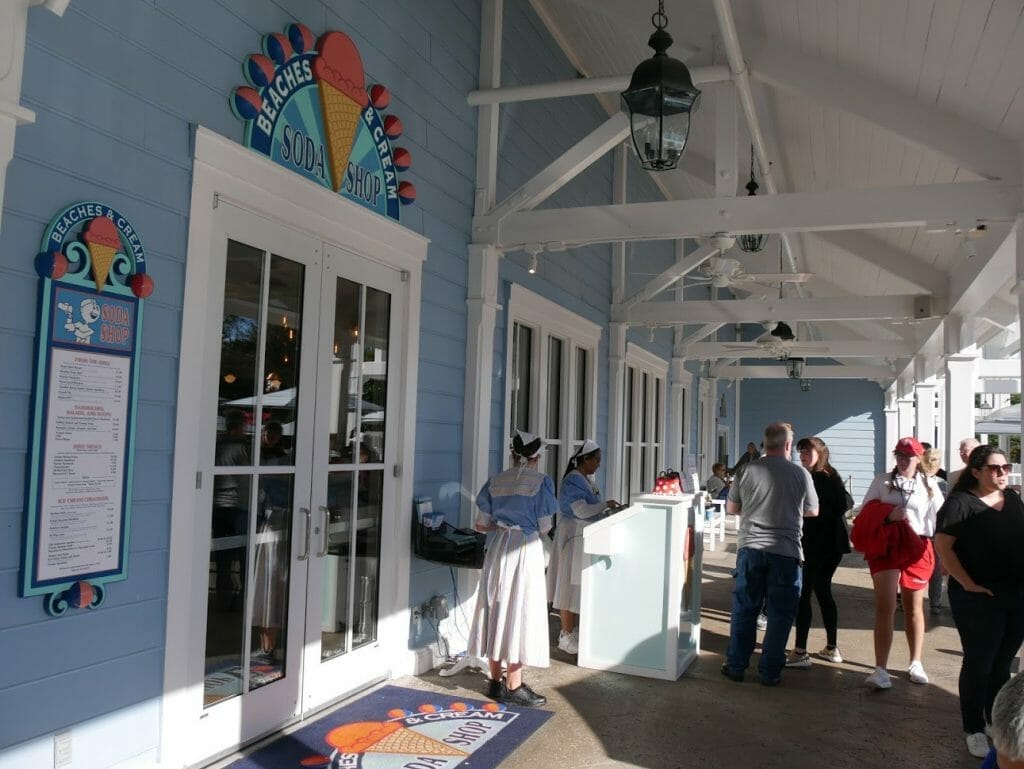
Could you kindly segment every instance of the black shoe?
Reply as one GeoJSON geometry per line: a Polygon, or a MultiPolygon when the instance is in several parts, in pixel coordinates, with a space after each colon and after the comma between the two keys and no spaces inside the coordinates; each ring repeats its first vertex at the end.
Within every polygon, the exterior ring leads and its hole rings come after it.
{"type": "Polygon", "coordinates": [[[779,685],[781,678],[780,676],[772,677],[761,676],[760,682],[764,686],[773,687],[779,685]]]}
{"type": "Polygon", "coordinates": [[[545,705],[547,701],[546,697],[535,693],[532,689],[524,683],[514,690],[509,690],[503,682],[501,684],[501,693],[498,699],[502,703],[527,707],[539,707],[545,705]]]}
{"type": "Polygon", "coordinates": [[[723,675],[735,682],[742,682],[744,679],[744,675],[743,671],[735,672],[730,669],[727,663],[723,663],[721,670],[722,675],[723,675]]]}
{"type": "Polygon", "coordinates": [[[503,686],[503,680],[498,680],[488,679],[487,686],[485,694],[488,698],[497,700],[501,697],[503,686]]]}

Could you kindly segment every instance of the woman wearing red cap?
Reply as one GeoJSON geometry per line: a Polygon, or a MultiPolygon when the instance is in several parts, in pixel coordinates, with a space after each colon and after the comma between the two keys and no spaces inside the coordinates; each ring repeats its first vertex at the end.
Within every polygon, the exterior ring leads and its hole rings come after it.
{"type": "Polygon", "coordinates": [[[868,686],[878,689],[888,689],[893,684],[886,668],[892,644],[897,591],[901,590],[910,662],[907,675],[914,684],[925,684],[929,682],[921,661],[925,629],[923,600],[934,566],[934,555],[930,539],[935,533],[936,515],[944,500],[934,480],[930,481],[918,465],[925,449],[915,437],[904,437],[899,440],[894,448],[895,466],[891,472],[876,476],[864,497],[862,506],[873,500],[894,505],[884,521],[891,524],[904,519],[912,530],[924,540],[923,554],[909,565],[887,555],[867,557],[873,583],[875,614],[874,629],[875,671],[864,681],[868,686]]]}

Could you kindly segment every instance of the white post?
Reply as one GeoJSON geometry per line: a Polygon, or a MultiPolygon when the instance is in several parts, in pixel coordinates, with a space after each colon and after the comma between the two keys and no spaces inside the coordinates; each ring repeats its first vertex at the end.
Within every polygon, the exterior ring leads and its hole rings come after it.
{"type": "MultiPolygon", "coordinates": [[[[898,424],[899,437],[905,437],[913,434],[915,426],[915,412],[913,395],[897,398],[898,424]]],[[[892,447],[887,447],[887,451],[891,451],[892,447]]]]}
{"type": "MultiPolygon", "coordinates": [[[[885,427],[885,443],[883,456],[887,457],[899,439],[899,419],[898,410],[896,406],[895,390],[891,389],[886,396],[886,405],[884,409],[885,427]]],[[[887,467],[887,460],[883,460],[883,467],[887,467]]]]}
{"type": "MultiPolygon", "coordinates": [[[[35,123],[35,113],[20,104],[28,13],[31,6],[40,4],[38,0],[0,0],[0,215],[3,209],[6,169],[14,154],[15,134],[18,126],[35,123]]],[[[70,0],[50,0],[44,4],[47,9],[59,16],[63,14],[70,0]]]]}
{"type": "Polygon", "coordinates": [[[915,384],[916,416],[914,433],[919,440],[940,448],[936,442],[935,429],[935,385],[934,381],[915,384]]]}
{"type": "MultiPolygon", "coordinates": [[[[606,497],[624,501],[623,465],[625,433],[624,391],[626,348],[628,327],[623,323],[612,322],[609,326],[608,369],[608,408],[607,445],[604,452],[607,458],[605,465],[606,497]]],[[[613,184],[612,195],[613,203],[626,203],[628,150],[621,143],[615,150],[613,156],[613,184]]],[[[625,292],[625,274],[626,242],[612,243],[612,301],[615,305],[623,300],[625,292]]]]}

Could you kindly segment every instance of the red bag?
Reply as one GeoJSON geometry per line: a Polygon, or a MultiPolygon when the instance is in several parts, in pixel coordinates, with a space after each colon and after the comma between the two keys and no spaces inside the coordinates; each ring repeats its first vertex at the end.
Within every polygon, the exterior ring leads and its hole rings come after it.
{"type": "Polygon", "coordinates": [[[681,479],[679,473],[671,469],[667,469],[659,473],[652,493],[664,495],[682,495],[681,479]]]}

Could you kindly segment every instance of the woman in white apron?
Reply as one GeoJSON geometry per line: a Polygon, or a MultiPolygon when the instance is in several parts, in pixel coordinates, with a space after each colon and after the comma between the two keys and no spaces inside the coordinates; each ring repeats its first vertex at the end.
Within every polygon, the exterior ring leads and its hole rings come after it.
{"type": "Polygon", "coordinates": [[[516,432],[511,445],[513,467],[490,478],[476,497],[478,512],[475,524],[478,531],[493,532],[485,557],[469,639],[469,655],[488,658],[490,671],[487,695],[501,702],[524,706],[543,706],[547,699],[536,693],[522,681],[522,666],[549,667],[549,646],[544,574],[544,554],[541,539],[551,529],[557,506],[552,479],[536,469],[544,444],[542,439],[528,433],[516,432]],[[508,669],[502,678],[503,665],[508,669]]]}
{"type": "Polygon", "coordinates": [[[580,606],[583,559],[583,529],[591,519],[618,503],[613,500],[603,500],[594,478],[601,461],[601,450],[595,441],[586,440],[570,459],[560,486],[558,520],[553,549],[547,572],[548,599],[559,612],[562,625],[557,647],[569,654],[577,654],[579,638],[577,624],[580,606]]]}

